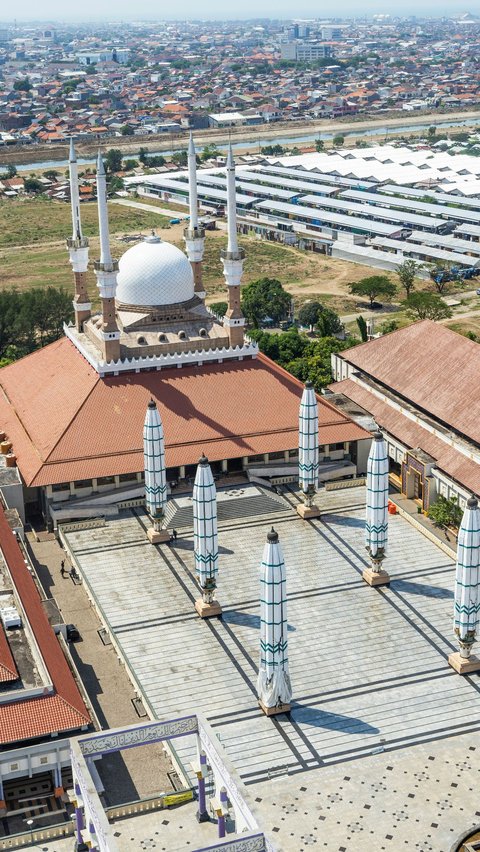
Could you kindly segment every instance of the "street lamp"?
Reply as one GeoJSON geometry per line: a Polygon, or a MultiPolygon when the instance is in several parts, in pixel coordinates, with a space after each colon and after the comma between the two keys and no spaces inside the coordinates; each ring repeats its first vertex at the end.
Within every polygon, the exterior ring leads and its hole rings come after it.
{"type": "Polygon", "coordinates": [[[34,841],[33,834],[33,823],[34,823],[33,819],[28,819],[27,821],[27,825],[29,828],[31,836],[31,842],[33,845],[33,839],[34,841]]]}

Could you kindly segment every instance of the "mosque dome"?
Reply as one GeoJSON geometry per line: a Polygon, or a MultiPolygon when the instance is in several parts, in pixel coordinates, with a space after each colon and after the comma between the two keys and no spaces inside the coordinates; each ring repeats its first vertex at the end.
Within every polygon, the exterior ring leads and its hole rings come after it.
{"type": "Polygon", "coordinates": [[[194,282],[190,262],[180,249],[152,234],[140,243],[127,250],[120,259],[116,295],[116,301],[124,305],[145,307],[152,306],[163,306],[185,302],[194,297],[194,282]]]}

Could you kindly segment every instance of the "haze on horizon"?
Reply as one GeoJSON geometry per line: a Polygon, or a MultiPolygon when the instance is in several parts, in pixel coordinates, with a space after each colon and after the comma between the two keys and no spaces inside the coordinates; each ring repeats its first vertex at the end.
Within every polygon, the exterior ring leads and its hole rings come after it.
{"type": "MultiPolygon", "coordinates": [[[[40,16],[37,0],[20,0],[12,9],[12,16],[7,18],[0,12],[1,23],[11,23],[14,18],[18,21],[74,21],[78,22],[130,20],[239,20],[253,18],[289,19],[293,17],[322,18],[328,19],[331,15],[331,6],[303,0],[296,6],[286,0],[263,0],[262,4],[255,0],[246,0],[238,7],[232,6],[230,11],[217,0],[204,0],[200,6],[192,0],[179,0],[170,14],[152,4],[151,0],[139,0],[133,5],[130,0],[118,0],[114,3],[85,0],[80,4],[67,4],[62,0],[43,0],[40,16]]],[[[465,6],[454,0],[407,0],[400,7],[392,0],[366,0],[361,4],[356,0],[344,0],[335,7],[335,17],[360,17],[383,13],[405,16],[412,15],[438,17],[470,11],[474,13],[478,0],[466,1],[465,6]]]]}

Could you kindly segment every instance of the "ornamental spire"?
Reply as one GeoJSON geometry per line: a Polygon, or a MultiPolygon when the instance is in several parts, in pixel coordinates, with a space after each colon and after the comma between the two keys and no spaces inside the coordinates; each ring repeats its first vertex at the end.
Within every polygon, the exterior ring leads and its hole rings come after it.
{"type": "Polygon", "coordinates": [[[228,237],[227,252],[231,254],[238,253],[237,223],[236,204],[236,191],[235,166],[231,142],[229,146],[226,164],[227,188],[227,213],[228,237]]]}
{"type": "Polygon", "coordinates": [[[78,177],[77,161],[74,147],[73,138],[70,138],[69,165],[70,191],[72,223],[72,239],[81,241],[83,237],[81,225],[78,177]]]}
{"type": "Polygon", "coordinates": [[[97,161],[97,173],[96,177],[97,187],[97,196],[100,240],[100,262],[105,268],[112,267],[112,260],[110,248],[109,229],[108,219],[107,198],[106,175],[102,156],[99,150],[97,161]]]}
{"type": "Polygon", "coordinates": [[[196,154],[193,139],[193,134],[190,133],[188,152],[189,193],[189,221],[191,230],[195,230],[198,229],[198,209],[197,186],[196,163],[196,154]]]}
{"type": "Polygon", "coordinates": [[[315,494],[318,488],[319,466],[319,440],[318,405],[316,395],[312,383],[307,381],[304,388],[299,409],[299,485],[304,497],[304,503],[300,503],[297,507],[298,514],[305,519],[320,516],[320,511],[314,503],[315,494]]]}
{"type": "Polygon", "coordinates": [[[167,492],[164,435],[162,421],[155,401],[151,399],[148,405],[145,418],[143,434],[144,444],[145,494],[147,512],[152,520],[153,526],[147,530],[147,536],[153,545],[169,539],[169,532],[163,528],[165,512],[167,501],[167,492]]]}

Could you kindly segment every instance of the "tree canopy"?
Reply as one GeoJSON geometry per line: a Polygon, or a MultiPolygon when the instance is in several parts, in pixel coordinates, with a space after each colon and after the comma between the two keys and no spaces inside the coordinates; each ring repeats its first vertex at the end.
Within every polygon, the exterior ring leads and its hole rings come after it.
{"type": "Polygon", "coordinates": [[[254,328],[258,328],[263,320],[270,317],[276,324],[284,319],[288,314],[291,304],[291,297],[284,289],[278,279],[265,277],[253,282],[245,287],[242,292],[242,310],[247,320],[254,328]]]}
{"type": "Polygon", "coordinates": [[[401,286],[404,288],[407,298],[415,286],[415,278],[421,265],[412,259],[406,259],[402,264],[398,266],[396,271],[399,278],[401,286]]]}
{"type": "Polygon", "coordinates": [[[369,298],[371,307],[378,297],[388,300],[392,299],[397,292],[396,287],[386,275],[374,275],[361,279],[360,281],[350,284],[350,292],[354,295],[369,298]]]}
{"type": "Polygon", "coordinates": [[[67,291],[50,286],[46,288],[31,288],[20,292],[13,288],[0,291],[0,358],[8,358],[14,360],[58,339],[63,334],[63,324],[73,319],[73,310],[71,296],[67,291]]]}
{"type": "Polygon", "coordinates": [[[106,153],[104,157],[104,162],[106,171],[110,173],[121,171],[122,167],[122,153],[120,149],[110,148],[106,153]]]}
{"type": "Polygon", "coordinates": [[[438,320],[448,318],[452,316],[452,311],[446,304],[440,295],[426,291],[412,292],[407,299],[402,302],[402,306],[406,309],[407,314],[414,319],[425,319],[438,320]]]}

